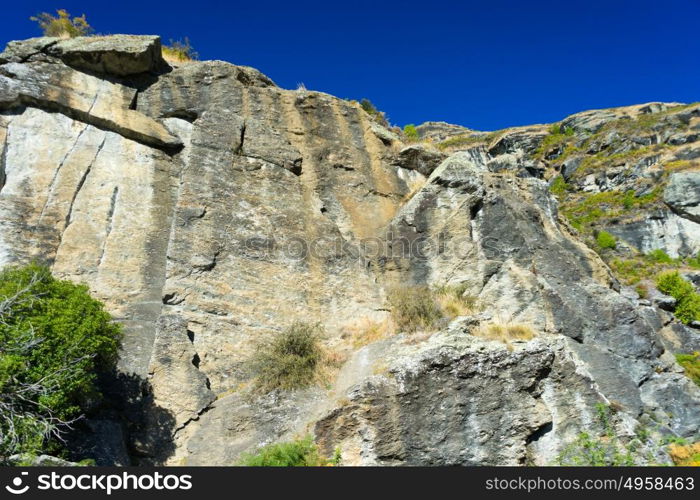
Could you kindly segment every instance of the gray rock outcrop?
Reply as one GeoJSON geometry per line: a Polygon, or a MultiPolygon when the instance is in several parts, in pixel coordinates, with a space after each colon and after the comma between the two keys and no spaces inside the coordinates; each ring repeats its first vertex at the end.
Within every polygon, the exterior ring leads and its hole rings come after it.
{"type": "MultiPolygon", "coordinates": [[[[606,265],[562,219],[544,177],[550,159],[533,157],[549,133],[544,126],[512,129],[488,142],[443,153],[430,146],[403,144],[399,137],[377,124],[358,105],[319,92],[283,90],[259,71],[218,61],[194,62],[164,69],[158,38],[121,36],[66,40],[43,38],[11,43],[0,58],[0,266],[45,261],[57,276],[86,284],[126,328],[119,368],[143,400],[136,411],[125,401],[123,421],[112,414],[94,425],[96,435],[112,432],[108,455],[122,466],[127,450],[133,464],[229,465],[259,446],[312,432],[326,454],[340,446],[346,464],[475,465],[549,464],[584,429],[596,429],[595,404],[615,405],[618,432],[632,436],[636,426],[651,426],[656,433],[692,437],[700,428],[700,391],[684,375],[669,352],[685,352],[697,344],[690,329],[679,329],[660,308],[624,293],[606,265]],[[339,367],[325,386],[261,395],[251,390],[250,360],[262,336],[278,333],[295,320],[324,324],[324,348],[336,355],[339,367]],[[457,317],[436,332],[400,333],[359,348],[352,333],[361,321],[382,323],[391,315],[385,295],[392,285],[459,285],[482,306],[483,317],[457,317]],[[536,338],[511,344],[479,338],[474,329],[491,323],[527,324],[536,338]]],[[[694,250],[692,184],[673,176],[664,196],[676,219],[633,231],[661,241],[674,223],[685,239],[678,253],[694,250]]],[[[615,111],[574,115],[569,123],[574,129],[598,131],[615,111]]],[[[420,129],[437,137],[463,135],[467,129],[442,125],[420,129]]],[[[675,140],[686,156],[692,156],[693,141],[675,140]]],[[[572,184],[584,166],[568,167],[572,184]]]]}

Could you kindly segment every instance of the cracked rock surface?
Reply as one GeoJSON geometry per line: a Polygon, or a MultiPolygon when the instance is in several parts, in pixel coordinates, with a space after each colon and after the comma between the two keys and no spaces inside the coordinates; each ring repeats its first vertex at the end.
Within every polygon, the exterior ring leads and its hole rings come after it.
{"type": "MultiPolygon", "coordinates": [[[[548,464],[582,429],[595,428],[595,404],[616,404],[620,431],[632,434],[636,425],[653,425],[665,434],[691,438],[700,430],[700,389],[687,379],[670,354],[698,348],[698,332],[679,324],[653,303],[625,293],[602,261],[563,220],[542,176],[544,167],[528,155],[548,134],[543,126],[510,130],[491,143],[443,153],[425,145],[408,145],[352,103],[320,92],[283,90],[255,69],[217,61],[194,62],[170,68],[161,58],[159,38],[119,36],[62,40],[42,38],[10,43],[0,57],[0,266],[45,261],[58,277],[84,283],[126,329],[119,370],[135,389],[137,403],[123,401],[119,414],[93,423],[96,437],[112,436],[100,463],[228,465],[256,447],[311,432],[326,454],[340,446],[346,464],[476,465],[548,464]],[[261,337],[280,332],[296,319],[324,325],[324,348],[343,355],[338,370],[325,386],[261,395],[252,391],[249,361],[261,337]],[[394,284],[460,285],[484,307],[482,316],[458,317],[431,335],[398,334],[357,348],[351,333],[359,321],[385,322],[389,315],[385,292],[394,284]],[[497,321],[530,324],[536,338],[508,345],[475,337],[475,327],[497,321]],[[415,244],[422,251],[398,251],[415,244]]],[[[671,179],[664,201],[679,214],[687,248],[695,248],[696,179],[678,176],[671,179]]],[[[598,111],[575,114],[565,122],[579,130],[598,131],[620,112],[598,111]]],[[[474,131],[434,122],[420,129],[431,137],[443,139],[474,131]]],[[[654,226],[657,235],[675,235],[670,223],[654,226]]],[[[673,140],[687,148],[689,138],[682,134],[673,140]]]]}

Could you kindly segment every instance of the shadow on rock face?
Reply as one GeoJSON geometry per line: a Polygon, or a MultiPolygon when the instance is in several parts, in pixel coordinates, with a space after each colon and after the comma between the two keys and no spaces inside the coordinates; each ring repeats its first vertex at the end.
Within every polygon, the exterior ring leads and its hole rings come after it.
{"type": "Polygon", "coordinates": [[[73,430],[66,440],[71,458],[75,460],[90,458],[95,460],[96,465],[102,466],[155,465],[163,463],[174,452],[173,435],[175,428],[175,418],[171,412],[155,404],[150,383],[139,375],[122,373],[114,370],[109,373],[101,375],[98,384],[103,397],[100,405],[84,419],[75,424],[73,430]]]}

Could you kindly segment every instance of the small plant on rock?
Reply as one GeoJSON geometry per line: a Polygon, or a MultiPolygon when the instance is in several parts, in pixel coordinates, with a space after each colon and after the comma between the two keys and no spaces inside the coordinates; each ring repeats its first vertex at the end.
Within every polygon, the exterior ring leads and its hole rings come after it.
{"type": "Polygon", "coordinates": [[[434,296],[445,316],[452,318],[472,314],[478,310],[477,301],[476,297],[466,294],[467,287],[463,284],[458,285],[445,285],[436,287],[433,291],[434,296]]]}
{"type": "Polygon", "coordinates": [[[420,137],[415,125],[413,124],[409,124],[403,127],[404,135],[409,142],[414,142],[419,141],[420,137]]]}
{"type": "Polygon", "coordinates": [[[64,38],[70,38],[90,35],[94,30],[87,22],[85,14],[79,17],[72,17],[65,9],[56,9],[57,17],[45,12],[40,13],[30,18],[33,21],[37,22],[44,36],[64,38]]]}
{"type": "Polygon", "coordinates": [[[179,40],[175,41],[171,39],[169,45],[162,45],[162,52],[163,58],[170,62],[174,62],[179,63],[197,60],[199,56],[192,46],[188,37],[185,37],[183,41],[179,40]]]}
{"type": "Polygon", "coordinates": [[[291,390],[307,387],[317,381],[320,366],[323,359],[323,351],[321,345],[322,330],[320,326],[301,322],[296,322],[281,333],[263,342],[258,346],[258,350],[252,361],[253,370],[256,376],[256,384],[259,389],[266,392],[276,389],[291,390]]]}
{"type": "Polygon", "coordinates": [[[700,387],[700,352],[695,352],[691,354],[677,354],[676,359],[679,365],[683,367],[687,376],[696,384],[700,387]]]}
{"type": "Polygon", "coordinates": [[[434,298],[432,290],[427,285],[415,285],[413,286],[398,286],[389,290],[388,295],[388,299],[393,319],[399,330],[409,332],[414,332],[421,329],[428,329],[433,327],[439,320],[443,318],[443,313],[439,305],[434,298]]]}
{"type": "Polygon", "coordinates": [[[529,325],[520,323],[493,323],[485,325],[481,325],[472,332],[475,336],[489,340],[493,340],[505,343],[509,350],[513,349],[511,342],[515,340],[520,341],[527,341],[533,339],[536,335],[535,331],[529,325]]]}
{"type": "Polygon", "coordinates": [[[573,466],[631,466],[648,464],[651,460],[641,452],[641,447],[649,441],[648,433],[643,429],[639,429],[635,436],[627,439],[622,439],[617,433],[612,422],[616,410],[611,406],[599,403],[595,407],[598,426],[602,428],[603,433],[588,431],[581,432],[575,441],[565,448],[557,458],[558,465],[573,466]]]}
{"type": "Polygon", "coordinates": [[[362,98],[359,103],[361,108],[369,115],[378,123],[386,127],[389,127],[389,123],[385,113],[378,110],[375,106],[370,100],[366,98],[362,98]]]}
{"type": "Polygon", "coordinates": [[[672,264],[674,261],[666,252],[660,249],[655,249],[648,253],[647,256],[649,260],[656,263],[667,264],[672,264]]]}
{"type": "Polygon", "coordinates": [[[692,284],[686,280],[676,271],[662,273],[657,277],[656,284],[658,289],[663,293],[672,296],[677,302],[674,314],[680,321],[686,324],[696,320],[700,319],[700,294],[696,293],[692,284]]]}
{"type": "Polygon", "coordinates": [[[617,241],[615,237],[611,234],[605,231],[599,231],[596,237],[596,242],[599,248],[604,249],[615,249],[617,246],[617,241]]]}
{"type": "Polygon", "coordinates": [[[319,451],[311,436],[293,441],[268,445],[260,449],[257,453],[244,455],[239,462],[239,465],[257,467],[307,467],[330,466],[339,466],[342,459],[338,448],[331,459],[323,457],[319,451]]]}

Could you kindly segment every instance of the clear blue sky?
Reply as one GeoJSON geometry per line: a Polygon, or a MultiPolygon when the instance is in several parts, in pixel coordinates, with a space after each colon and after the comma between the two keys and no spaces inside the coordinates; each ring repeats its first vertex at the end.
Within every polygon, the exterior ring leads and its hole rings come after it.
{"type": "Polygon", "coordinates": [[[219,59],[258,68],[284,88],[295,88],[301,81],[309,88],[348,98],[369,97],[395,124],[418,123],[428,120],[442,120],[488,131],[509,126],[556,121],[576,111],[659,100],[691,102],[700,100],[700,0],[456,1],[287,1],[256,0],[220,2],[210,0],[126,1],[91,1],[63,1],[5,2],[0,19],[2,42],[39,35],[38,27],[28,19],[32,14],[61,7],[76,15],[84,13],[97,32],[110,33],[159,34],[165,40],[188,36],[202,59],[219,59]]]}

